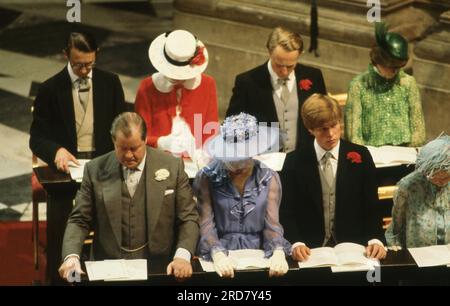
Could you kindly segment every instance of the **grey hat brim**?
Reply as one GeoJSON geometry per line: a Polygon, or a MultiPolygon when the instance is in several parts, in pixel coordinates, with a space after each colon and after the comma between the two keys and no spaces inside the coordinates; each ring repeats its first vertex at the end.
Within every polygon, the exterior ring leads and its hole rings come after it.
{"type": "Polygon", "coordinates": [[[260,126],[257,135],[244,142],[239,143],[227,142],[223,139],[222,133],[217,135],[208,141],[205,145],[208,154],[216,159],[227,161],[236,161],[249,158],[268,152],[279,152],[279,129],[274,127],[260,126]]]}

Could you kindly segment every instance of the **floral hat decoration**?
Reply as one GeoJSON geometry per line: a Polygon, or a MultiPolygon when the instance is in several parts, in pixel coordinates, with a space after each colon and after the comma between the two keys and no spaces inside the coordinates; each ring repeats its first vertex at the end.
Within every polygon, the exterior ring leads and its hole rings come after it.
{"type": "Polygon", "coordinates": [[[432,176],[432,174],[441,170],[450,171],[450,136],[446,135],[443,135],[425,145],[420,151],[417,158],[416,163],[416,169],[424,175],[427,176],[432,176]]]}
{"type": "Polygon", "coordinates": [[[227,117],[221,126],[220,133],[206,143],[206,148],[209,155],[217,159],[228,161],[235,161],[249,158],[267,152],[279,152],[279,129],[275,127],[269,127],[264,123],[259,124],[254,116],[244,113],[239,114],[227,117]]]}
{"type": "Polygon", "coordinates": [[[203,43],[188,31],[182,30],[175,30],[173,31],[164,33],[155,38],[152,42],[149,48],[148,53],[150,61],[155,68],[166,77],[177,80],[185,80],[193,78],[202,73],[206,68],[208,64],[208,53],[203,43]]]}

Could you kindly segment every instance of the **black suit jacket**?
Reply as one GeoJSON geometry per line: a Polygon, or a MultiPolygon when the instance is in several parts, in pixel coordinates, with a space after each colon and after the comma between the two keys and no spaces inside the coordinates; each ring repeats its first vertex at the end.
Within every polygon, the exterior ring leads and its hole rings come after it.
{"type": "MultiPolygon", "coordinates": [[[[371,155],[365,147],[341,140],[339,151],[338,166],[336,176],[335,230],[337,243],[346,242],[352,242],[367,245],[368,240],[376,238],[384,242],[381,218],[376,214],[377,194],[377,187],[375,181],[375,167],[371,155]],[[357,152],[361,157],[362,163],[353,163],[347,157],[348,152],[357,152]]],[[[299,241],[310,247],[320,247],[324,239],[324,216],[321,185],[317,159],[313,143],[288,154],[281,175],[283,190],[282,203],[280,209],[280,221],[285,230],[285,237],[292,243],[299,241]]]]}
{"type": "MultiPolygon", "coordinates": [[[[236,77],[235,83],[226,116],[238,114],[241,112],[246,112],[256,117],[259,122],[266,122],[269,124],[272,122],[279,122],[273,97],[273,90],[271,82],[270,75],[266,62],[262,65],[241,74],[236,77]]],[[[295,67],[296,82],[298,83],[304,79],[309,79],[312,83],[310,90],[301,90],[297,87],[298,94],[299,108],[297,134],[297,148],[302,144],[311,143],[312,137],[303,124],[300,114],[301,107],[306,99],[314,93],[318,93],[327,94],[321,70],[300,64],[295,67]]]]}
{"type": "MultiPolygon", "coordinates": [[[[77,142],[75,116],[72,94],[72,86],[70,77],[66,67],[61,71],[40,85],[38,93],[34,102],[33,121],[30,129],[30,147],[33,153],[49,164],[53,164],[56,152],[59,148],[63,147],[76,156],[77,150],[77,142]]],[[[94,129],[95,136],[96,157],[114,149],[110,134],[109,133],[113,119],[125,109],[124,96],[123,90],[119,79],[117,75],[97,69],[93,69],[92,79],[93,91],[94,129]]]]}

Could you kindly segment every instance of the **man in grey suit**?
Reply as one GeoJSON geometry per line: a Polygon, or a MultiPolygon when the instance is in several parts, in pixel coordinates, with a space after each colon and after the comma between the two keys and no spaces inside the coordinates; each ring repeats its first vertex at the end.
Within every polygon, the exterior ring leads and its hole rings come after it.
{"type": "Polygon", "coordinates": [[[82,273],[79,259],[84,241],[90,230],[95,231],[91,254],[93,260],[116,259],[161,259],[168,258],[175,252],[173,259],[167,267],[167,274],[173,274],[178,280],[192,276],[191,256],[194,252],[199,235],[198,215],[192,193],[182,161],[160,151],[146,146],[146,126],[142,118],[136,113],[127,112],[119,115],[112,124],[111,134],[116,150],[94,159],[86,165],[80,190],[77,194],[74,208],[69,218],[65,232],[62,250],[64,261],[59,270],[60,276],[67,280],[73,272],[82,273]]]}

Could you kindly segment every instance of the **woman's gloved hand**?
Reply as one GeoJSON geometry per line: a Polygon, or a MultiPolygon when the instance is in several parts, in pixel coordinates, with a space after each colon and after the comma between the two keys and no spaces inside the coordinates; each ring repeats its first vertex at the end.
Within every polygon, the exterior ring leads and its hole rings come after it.
{"type": "Polygon", "coordinates": [[[270,257],[269,276],[281,276],[287,273],[288,269],[289,269],[288,264],[286,260],[285,254],[283,249],[278,249],[274,250],[273,255],[270,257]]]}
{"type": "Polygon", "coordinates": [[[217,252],[212,255],[214,266],[214,267],[217,273],[220,277],[226,277],[233,278],[234,276],[234,268],[233,263],[229,257],[223,252],[217,252]]]}
{"type": "Polygon", "coordinates": [[[172,153],[179,154],[183,153],[185,151],[185,147],[184,142],[182,138],[176,137],[171,134],[170,134],[166,136],[162,136],[158,138],[157,145],[158,149],[165,151],[168,151],[172,153]]]}

